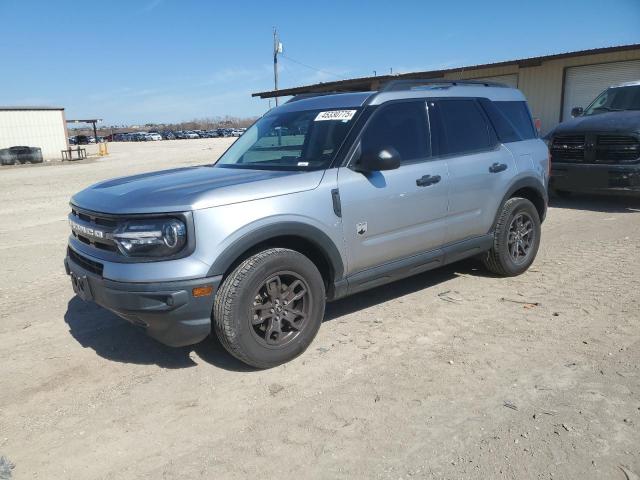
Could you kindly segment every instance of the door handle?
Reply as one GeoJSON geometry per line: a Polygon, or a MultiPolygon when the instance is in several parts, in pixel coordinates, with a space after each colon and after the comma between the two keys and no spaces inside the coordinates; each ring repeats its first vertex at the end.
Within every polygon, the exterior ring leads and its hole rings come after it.
{"type": "Polygon", "coordinates": [[[441,176],[439,175],[425,175],[420,178],[416,180],[416,185],[422,187],[432,185],[437,183],[441,180],[441,176]]]}
{"type": "Polygon", "coordinates": [[[489,171],[492,173],[497,173],[505,170],[509,167],[505,164],[499,163],[494,163],[489,167],[489,171]]]}

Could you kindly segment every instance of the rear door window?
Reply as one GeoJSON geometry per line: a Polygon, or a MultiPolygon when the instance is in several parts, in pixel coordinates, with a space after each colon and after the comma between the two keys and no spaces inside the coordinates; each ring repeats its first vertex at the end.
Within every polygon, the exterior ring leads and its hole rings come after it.
{"type": "Polygon", "coordinates": [[[390,146],[396,149],[400,154],[402,164],[423,160],[431,155],[428,133],[425,101],[412,101],[392,103],[379,107],[365,128],[361,138],[361,147],[363,152],[371,151],[376,152],[390,146]]]}
{"type": "Polygon", "coordinates": [[[438,143],[440,155],[458,155],[489,150],[493,148],[495,143],[493,132],[479,104],[473,99],[445,99],[437,101],[437,109],[440,122],[438,143]]]}

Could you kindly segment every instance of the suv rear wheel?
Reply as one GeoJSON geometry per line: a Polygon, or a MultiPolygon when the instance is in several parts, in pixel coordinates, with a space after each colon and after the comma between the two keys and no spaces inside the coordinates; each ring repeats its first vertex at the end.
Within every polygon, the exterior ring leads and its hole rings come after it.
{"type": "Polygon", "coordinates": [[[280,248],[271,248],[258,253],[241,262],[223,282],[216,296],[214,307],[214,329],[223,346],[234,356],[245,363],[258,368],[268,368],[287,362],[304,352],[317,334],[324,315],[325,301],[325,286],[320,272],[308,258],[296,251],[280,248]]]}
{"type": "Polygon", "coordinates": [[[513,276],[518,275],[526,271],[535,259],[539,247],[541,229],[539,215],[532,202],[524,198],[515,197],[505,201],[494,231],[494,240],[492,248],[484,255],[483,262],[487,269],[498,275],[505,276],[513,276]]]}

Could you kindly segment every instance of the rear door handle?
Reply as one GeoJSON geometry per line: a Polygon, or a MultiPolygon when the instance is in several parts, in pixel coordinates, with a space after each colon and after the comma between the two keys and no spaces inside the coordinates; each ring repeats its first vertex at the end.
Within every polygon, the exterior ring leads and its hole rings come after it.
{"type": "Polygon", "coordinates": [[[431,185],[438,183],[441,179],[441,175],[425,175],[420,178],[416,180],[416,185],[420,187],[423,187],[431,185]]]}
{"type": "Polygon", "coordinates": [[[499,163],[494,163],[489,167],[489,171],[492,173],[497,173],[505,170],[509,167],[505,164],[499,163]]]}

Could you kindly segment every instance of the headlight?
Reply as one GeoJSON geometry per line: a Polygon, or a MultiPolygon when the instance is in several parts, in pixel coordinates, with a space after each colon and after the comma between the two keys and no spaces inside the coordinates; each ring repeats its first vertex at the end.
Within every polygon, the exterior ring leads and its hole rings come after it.
{"type": "Polygon", "coordinates": [[[123,255],[134,257],[168,257],[176,254],[185,246],[187,238],[187,230],[185,224],[176,218],[164,219],[132,220],[123,224],[110,235],[123,255]]]}

